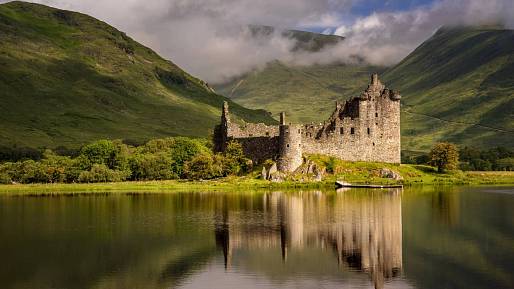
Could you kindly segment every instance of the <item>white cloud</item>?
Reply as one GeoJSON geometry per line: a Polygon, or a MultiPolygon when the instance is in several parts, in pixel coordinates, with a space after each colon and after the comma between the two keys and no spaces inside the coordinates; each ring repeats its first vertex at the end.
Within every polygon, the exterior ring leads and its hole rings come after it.
{"type": "Polygon", "coordinates": [[[358,19],[351,25],[341,25],[335,30],[334,34],[345,36],[346,40],[340,45],[310,56],[308,62],[318,62],[322,63],[331,62],[335,60],[348,61],[357,56],[372,64],[381,65],[391,65],[397,63],[413,50],[442,26],[469,25],[502,24],[510,28],[514,28],[514,0],[441,0],[429,6],[420,7],[409,11],[376,13],[358,19]]]}
{"type": "Polygon", "coordinates": [[[100,1],[80,0],[36,0],[36,2],[89,14],[113,25],[182,67],[189,72],[210,82],[219,82],[259,67],[275,59],[298,64],[327,63],[337,61],[351,62],[360,58],[372,64],[391,65],[403,58],[442,25],[475,24],[502,22],[512,27],[514,23],[514,0],[440,0],[431,5],[407,11],[376,13],[360,18],[350,15],[352,2],[364,0],[187,0],[104,0],[100,1]],[[339,45],[316,53],[290,53],[293,42],[276,33],[266,37],[255,37],[245,28],[247,24],[260,24],[288,28],[329,27],[326,31],[345,36],[346,40],[339,45]]]}

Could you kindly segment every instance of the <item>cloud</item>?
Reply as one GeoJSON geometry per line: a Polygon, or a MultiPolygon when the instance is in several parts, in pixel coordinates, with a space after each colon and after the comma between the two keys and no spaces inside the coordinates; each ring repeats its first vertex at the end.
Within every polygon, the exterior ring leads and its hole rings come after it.
{"type": "Polygon", "coordinates": [[[400,61],[442,26],[499,24],[510,28],[514,28],[514,0],[444,0],[435,2],[431,5],[416,8],[408,11],[375,13],[357,19],[350,25],[342,25],[336,28],[334,34],[346,37],[346,40],[336,47],[332,47],[315,54],[305,55],[301,58],[294,61],[300,64],[321,63],[328,63],[336,61],[351,62],[357,59],[376,65],[393,65],[400,61]]]}
{"type": "Polygon", "coordinates": [[[109,23],[161,54],[194,75],[212,83],[220,82],[260,67],[274,59],[295,64],[329,63],[334,61],[353,62],[359,60],[378,65],[390,65],[398,62],[442,25],[477,24],[500,22],[512,27],[514,23],[514,2],[510,0],[443,0],[407,11],[375,13],[359,18],[351,14],[353,5],[367,0],[186,0],[104,0],[100,1],[80,0],[38,0],[33,2],[86,13],[109,23]],[[346,36],[346,41],[316,53],[290,52],[295,43],[278,32],[257,37],[247,28],[247,24],[261,24],[284,28],[323,28],[318,31],[346,36]]]}

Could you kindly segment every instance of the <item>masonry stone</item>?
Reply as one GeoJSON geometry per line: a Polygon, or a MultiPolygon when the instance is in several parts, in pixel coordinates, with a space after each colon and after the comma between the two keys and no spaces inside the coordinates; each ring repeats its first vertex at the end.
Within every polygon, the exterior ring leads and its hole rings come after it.
{"type": "Polygon", "coordinates": [[[216,151],[224,151],[228,142],[234,140],[240,142],[246,156],[250,158],[256,163],[261,163],[267,159],[277,160],[279,171],[292,172],[301,166],[304,154],[320,154],[332,156],[345,160],[393,163],[400,163],[401,144],[400,127],[400,94],[385,87],[379,79],[377,74],[372,74],[370,83],[365,91],[360,95],[342,103],[336,102],[335,109],[329,119],[320,124],[287,124],[285,112],[280,114],[280,124],[275,126],[249,123],[240,124],[232,123],[230,119],[228,104],[224,104],[222,112],[221,124],[216,127],[214,138],[216,151]]]}

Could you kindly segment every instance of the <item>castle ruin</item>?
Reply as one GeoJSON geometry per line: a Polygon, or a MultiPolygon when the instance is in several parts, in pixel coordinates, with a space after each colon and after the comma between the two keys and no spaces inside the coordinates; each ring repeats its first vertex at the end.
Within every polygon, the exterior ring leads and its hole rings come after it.
{"type": "Polygon", "coordinates": [[[327,155],[350,161],[361,161],[395,163],[400,163],[401,146],[400,133],[400,103],[401,97],[397,91],[390,90],[381,83],[377,74],[372,74],[370,83],[367,88],[360,96],[351,98],[343,104],[336,102],[335,110],[327,121],[319,124],[286,124],[285,113],[280,113],[280,124],[275,126],[262,124],[248,123],[241,125],[231,122],[228,105],[224,102],[221,119],[221,124],[215,128],[215,151],[224,151],[228,142],[234,140],[242,144],[245,155],[257,163],[261,163],[265,160],[270,159],[276,160],[280,171],[287,172],[292,172],[302,165],[303,159],[303,154],[318,154],[327,155]]]}

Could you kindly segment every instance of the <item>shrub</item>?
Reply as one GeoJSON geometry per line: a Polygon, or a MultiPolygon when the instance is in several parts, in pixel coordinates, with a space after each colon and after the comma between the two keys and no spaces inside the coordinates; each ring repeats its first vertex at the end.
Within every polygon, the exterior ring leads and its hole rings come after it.
{"type": "Polygon", "coordinates": [[[429,164],[433,166],[437,167],[438,171],[440,172],[457,169],[459,162],[459,156],[457,148],[454,144],[448,143],[437,143],[432,149],[429,154],[429,164]]]}
{"type": "Polygon", "coordinates": [[[102,164],[112,168],[114,160],[116,154],[116,150],[115,146],[113,142],[109,140],[100,140],[93,143],[87,145],[82,148],[81,152],[81,156],[85,157],[89,163],[91,167],[95,164],[102,164]]]}
{"type": "Polygon", "coordinates": [[[244,154],[241,144],[232,140],[228,144],[223,155],[221,156],[217,156],[223,164],[223,173],[225,176],[230,175],[239,175],[247,172],[251,170],[251,160],[247,159],[244,154]]]}
{"type": "Polygon", "coordinates": [[[497,161],[497,165],[499,170],[510,171],[514,170],[514,158],[502,158],[504,159],[500,159],[497,161]]]}
{"type": "Polygon", "coordinates": [[[175,179],[179,177],[173,173],[171,169],[173,162],[169,154],[161,152],[154,154],[137,154],[133,156],[130,160],[130,168],[132,172],[131,180],[158,180],[175,179]]]}
{"type": "Polygon", "coordinates": [[[471,161],[474,170],[481,171],[490,171],[492,168],[492,164],[487,160],[479,159],[475,159],[471,161]]]}
{"type": "Polygon", "coordinates": [[[11,184],[12,182],[11,178],[7,173],[3,172],[0,171],[0,184],[11,184]]]}
{"type": "Polygon", "coordinates": [[[214,155],[214,156],[206,154],[199,154],[189,161],[185,163],[184,169],[184,173],[187,178],[194,180],[207,179],[211,179],[223,176],[223,158],[219,155],[214,155]]]}
{"type": "Polygon", "coordinates": [[[172,164],[171,168],[173,173],[179,176],[184,176],[184,167],[185,163],[192,160],[195,156],[200,155],[210,155],[210,151],[205,145],[205,143],[199,140],[191,139],[183,137],[176,137],[170,147],[170,155],[172,160],[172,164]]]}
{"type": "Polygon", "coordinates": [[[109,140],[100,140],[83,147],[80,154],[84,158],[81,161],[87,171],[95,164],[104,164],[110,169],[114,170],[125,171],[129,169],[129,158],[130,152],[129,147],[120,140],[111,141],[109,140]]]}
{"type": "Polygon", "coordinates": [[[90,183],[109,182],[113,182],[124,181],[131,175],[125,171],[118,171],[109,169],[105,164],[94,164],[90,170],[81,172],[79,176],[79,182],[90,183]]]}

